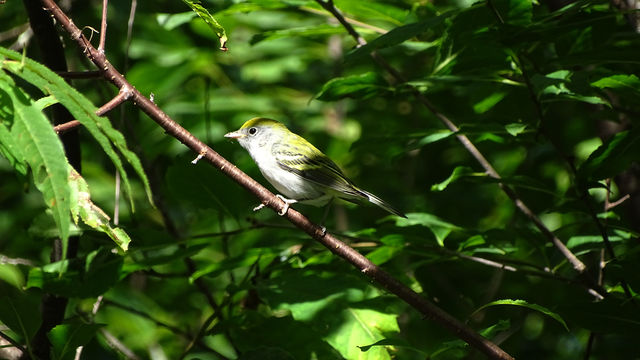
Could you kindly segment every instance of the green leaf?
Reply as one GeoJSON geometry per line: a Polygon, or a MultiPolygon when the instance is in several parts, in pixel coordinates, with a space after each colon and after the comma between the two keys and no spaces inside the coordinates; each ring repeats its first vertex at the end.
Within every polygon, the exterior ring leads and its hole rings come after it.
{"type": "Polygon", "coordinates": [[[486,112],[492,108],[502,100],[508,93],[505,91],[498,91],[492,93],[485,97],[481,100],[473,105],[474,112],[478,114],[482,114],[486,112]]]}
{"type": "Polygon", "coordinates": [[[112,228],[109,223],[110,219],[108,215],[91,201],[91,196],[88,185],[84,179],[75,170],[70,168],[69,183],[72,191],[71,212],[75,223],[78,224],[78,218],[82,219],[83,223],[94,229],[107,234],[123,251],[127,251],[131,239],[123,229],[119,228],[112,228]]]}
{"type": "Polygon", "coordinates": [[[40,306],[39,301],[30,296],[22,296],[19,298],[13,298],[3,295],[0,299],[0,322],[7,326],[14,332],[20,335],[27,346],[27,349],[31,349],[30,343],[33,337],[41,325],[40,306]]]}
{"type": "Polygon", "coordinates": [[[525,131],[527,126],[526,124],[518,123],[513,123],[505,125],[505,130],[511,135],[515,137],[521,134],[525,131]]]}
{"type": "Polygon", "coordinates": [[[63,79],[44,66],[13,51],[0,47],[0,59],[2,67],[15,75],[36,86],[46,94],[50,94],[69,110],[72,115],[89,131],[109,157],[121,175],[130,200],[130,206],[134,209],[133,196],[129,179],[123,165],[112,144],[129,163],[142,181],[145,188],[148,200],[153,204],[152,196],[148,178],[144,172],[140,160],[135,153],[128,149],[124,135],[112,127],[108,119],[104,117],[98,117],[95,113],[97,109],[89,100],[72,87],[63,79]],[[6,61],[4,57],[11,59],[6,61]]]}
{"type": "MultiPolygon", "coordinates": [[[[256,311],[248,311],[241,317],[235,317],[230,319],[227,326],[234,339],[234,346],[242,352],[242,359],[253,360],[290,360],[315,358],[325,360],[343,360],[344,358],[322,338],[322,333],[308,323],[297,321],[289,315],[276,317],[266,315],[256,311]]],[[[225,329],[214,327],[212,332],[216,334],[225,329]]]]}
{"type": "Polygon", "coordinates": [[[332,101],[348,97],[364,99],[372,97],[388,90],[388,88],[375,72],[368,72],[363,74],[335,78],[324,84],[320,92],[316,95],[316,99],[327,101],[332,101]]]}
{"type": "Polygon", "coordinates": [[[417,347],[413,346],[406,340],[402,338],[387,338],[378,341],[370,345],[358,346],[361,351],[365,352],[369,351],[372,347],[379,346],[387,346],[400,347],[412,350],[428,359],[428,353],[417,347]]]}
{"type": "Polygon", "coordinates": [[[220,43],[220,50],[224,51],[228,51],[226,44],[228,39],[225,30],[209,12],[208,10],[201,5],[199,1],[183,0],[183,2],[187,4],[216,34],[219,39],[220,43]]]}
{"type": "Polygon", "coordinates": [[[382,35],[363,46],[357,48],[347,55],[346,60],[347,63],[353,63],[361,60],[363,57],[368,55],[375,50],[385,48],[399,44],[441,24],[445,19],[452,15],[452,11],[444,14],[430,18],[426,20],[397,27],[382,35]]]}
{"type": "Polygon", "coordinates": [[[454,182],[460,178],[464,177],[477,175],[482,173],[475,173],[470,167],[464,166],[457,166],[453,171],[449,177],[440,183],[431,186],[431,191],[441,191],[445,190],[450,183],[454,182]]]}
{"type": "Polygon", "coordinates": [[[93,338],[102,325],[96,324],[88,324],[77,322],[78,323],[56,325],[47,335],[52,345],[52,359],[57,360],[70,360],[75,358],[76,350],[79,346],[84,346],[93,338]]]}
{"type": "Polygon", "coordinates": [[[341,34],[345,31],[340,27],[329,25],[319,25],[319,26],[292,28],[280,30],[267,31],[255,35],[250,39],[250,44],[253,45],[266,40],[272,40],[289,37],[311,37],[324,36],[337,34],[341,34]]]}
{"type": "MultiPolygon", "coordinates": [[[[28,168],[28,164],[26,163],[20,147],[11,133],[11,126],[13,125],[15,116],[14,114],[13,103],[10,96],[0,88],[0,109],[4,110],[0,112],[0,152],[9,162],[14,169],[23,176],[27,174],[28,168]]],[[[0,76],[0,82],[8,83],[9,86],[16,86],[10,78],[4,76],[0,76]]]]}
{"type": "Polygon", "coordinates": [[[596,95],[588,93],[590,92],[586,87],[586,85],[572,80],[574,73],[567,70],[559,70],[543,76],[535,73],[531,78],[531,82],[539,98],[543,101],[575,100],[592,104],[610,105],[606,100],[596,95]]]}
{"type": "Polygon", "coordinates": [[[25,281],[24,276],[22,272],[17,265],[9,264],[4,263],[0,262],[0,281],[10,285],[18,289],[22,289],[24,285],[25,281]]]}
{"type": "Polygon", "coordinates": [[[46,292],[67,297],[87,298],[100,296],[119,281],[123,260],[121,256],[112,253],[110,249],[100,249],[89,253],[86,257],[52,263],[39,268],[32,268],[29,272],[27,287],[34,287],[39,288],[46,292]]]}
{"type": "Polygon", "coordinates": [[[578,171],[578,177],[586,181],[600,180],[613,177],[625,170],[634,162],[638,161],[638,154],[640,154],[640,129],[634,127],[634,129],[617,133],[594,151],[580,167],[578,171]]]}
{"type": "Polygon", "coordinates": [[[434,235],[439,245],[444,247],[444,241],[449,234],[453,231],[461,231],[462,228],[447,222],[434,215],[426,213],[408,213],[406,218],[396,218],[396,227],[422,226],[428,228],[434,235]]]}
{"type": "Polygon", "coordinates": [[[404,22],[409,14],[409,10],[406,8],[404,9],[397,6],[379,1],[363,1],[341,0],[336,0],[335,3],[337,8],[346,13],[357,15],[358,18],[364,18],[370,20],[380,20],[399,26],[404,22]]]}
{"type": "Polygon", "coordinates": [[[591,83],[592,86],[602,89],[606,88],[620,90],[629,91],[640,95],[640,79],[636,75],[632,74],[630,75],[616,75],[605,77],[591,83]]]}
{"type": "Polygon", "coordinates": [[[401,252],[405,244],[405,240],[403,236],[399,234],[392,234],[384,237],[379,240],[384,244],[377,248],[366,255],[367,258],[377,265],[381,265],[390,260],[397,254],[401,252]]]}
{"type": "Polygon", "coordinates": [[[187,12],[177,13],[174,14],[160,13],[156,15],[156,19],[158,23],[165,29],[170,31],[175,29],[182,25],[187,23],[191,21],[191,20],[198,15],[192,11],[187,12]]]}
{"type": "MultiPolygon", "coordinates": [[[[423,147],[427,145],[447,138],[456,134],[448,129],[440,129],[438,130],[429,131],[427,134],[417,135],[421,136],[417,142],[413,144],[411,144],[410,149],[415,149],[423,147]]],[[[414,136],[416,135],[411,135],[414,136]]]]}
{"type": "Polygon", "coordinates": [[[34,184],[43,195],[46,206],[51,210],[63,244],[63,257],[65,257],[69,235],[69,229],[71,224],[70,211],[70,190],[67,180],[69,173],[69,168],[62,144],[54,131],[49,121],[35,104],[19,87],[9,85],[13,82],[4,73],[0,73],[0,88],[11,98],[14,109],[14,121],[11,131],[11,135],[15,140],[14,146],[19,147],[25,162],[29,165],[33,176],[34,184]]]}
{"type": "Polygon", "coordinates": [[[491,306],[502,305],[507,305],[518,306],[528,308],[539,312],[552,318],[561,324],[568,332],[569,329],[565,321],[557,313],[553,312],[546,308],[542,306],[535,304],[531,304],[524,300],[519,300],[505,299],[491,302],[482,306],[476,310],[474,312],[472,315],[475,314],[484,309],[491,306]]]}
{"type": "Polygon", "coordinates": [[[372,343],[399,332],[396,314],[388,312],[384,299],[375,296],[380,294],[355,277],[342,274],[338,275],[319,271],[310,266],[303,269],[291,269],[270,281],[258,290],[261,297],[274,309],[289,311],[295,320],[312,324],[314,328],[323,329],[323,339],[341,353],[344,358],[373,359],[390,359],[389,350],[378,346],[363,354],[358,347],[372,343]],[[380,300],[379,304],[373,305],[373,300],[380,300]]]}
{"type": "Polygon", "coordinates": [[[340,327],[325,339],[347,359],[357,358],[360,359],[392,359],[387,349],[380,347],[374,348],[363,354],[358,346],[365,345],[377,340],[385,333],[399,331],[395,314],[390,314],[369,309],[345,308],[340,313],[342,320],[340,327]]]}

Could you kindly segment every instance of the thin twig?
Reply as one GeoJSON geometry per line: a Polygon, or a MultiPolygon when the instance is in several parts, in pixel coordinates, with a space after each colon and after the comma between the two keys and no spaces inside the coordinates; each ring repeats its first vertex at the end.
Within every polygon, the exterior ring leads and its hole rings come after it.
{"type": "Polygon", "coordinates": [[[149,314],[143,311],[134,308],[128,305],[122,304],[113,300],[107,299],[103,299],[102,303],[106,306],[111,306],[119,308],[133,314],[137,315],[150,321],[159,326],[167,329],[174,333],[182,336],[186,338],[190,338],[191,336],[188,332],[181,329],[175,326],[166,323],[162,321],[155,318],[149,314]]]}
{"type": "Polygon", "coordinates": [[[616,201],[607,203],[605,207],[605,211],[608,211],[616,207],[624,202],[630,198],[630,194],[627,194],[625,195],[616,201]]]}
{"type": "Polygon", "coordinates": [[[133,360],[140,360],[140,358],[130,349],[125,345],[116,337],[104,328],[101,328],[100,331],[101,334],[112,348],[118,351],[124,356],[128,359],[133,360]]]}
{"type": "Polygon", "coordinates": [[[0,43],[18,36],[26,31],[30,28],[30,24],[28,22],[14,27],[5,31],[0,32],[0,43]]]}
{"type": "Polygon", "coordinates": [[[74,120],[58,125],[54,126],[54,131],[58,134],[62,134],[77,127],[81,125],[80,121],[76,120],[74,120]]]}
{"type": "Polygon", "coordinates": [[[12,258],[5,256],[7,255],[0,254],[0,264],[22,265],[30,266],[32,267],[37,265],[31,260],[22,258],[12,258]]]}
{"type": "Polygon", "coordinates": [[[199,340],[204,336],[207,330],[211,324],[215,319],[219,317],[215,312],[209,316],[207,318],[200,327],[198,333],[191,340],[179,358],[181,360],[185,358],[193,347],[197,342],[199,340]]]}
{"type": "MultiPolygon", "coordinates": [[[[122,103],[130,98],[132,94],[130,86],[123,86],[117,95],[108,102],[102,106],[96,111],[96,115],[102,116],[109,112],[122,103]]],[[[77,120],[73,120],[56,126],[54,126],[54,131],[59,134],[64,133],[82,124],[77,120]]]]}
{"type": "Polygon", "coordinates": [[[107,28],[107,16],[108,4],[108,0],[103,0],[102,5],[102,15],[101,22],[100,39],[98,49],[99,52],[103,54],[105,53],[106,32],[107,28]]]}
{"type": "Polygon", "coordinates": [[[8,335],[1,331],[0,332],[0,338],[2,338],[12,345],[14,347],[19,350],[22,354],[27,354],[27,351],[23,346],[8,335]]]}

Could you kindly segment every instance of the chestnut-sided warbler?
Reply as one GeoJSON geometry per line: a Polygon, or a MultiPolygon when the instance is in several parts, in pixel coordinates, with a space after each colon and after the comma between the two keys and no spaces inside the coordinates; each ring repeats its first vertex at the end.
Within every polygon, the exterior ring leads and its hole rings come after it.
{"type": "Polygon", "coordinates": [[[326,205],[331,199],[335,197],[354,202],[368,201],[395,215],[406,217],[403,213],[378,197],[355,186],[353,182],[345,176],[340,168],[324,154],[302,137],[292,132],[283,124],[275,120],[263,118],[254,118],[244,123],[237,131],[223,135],[227,138],[237,139],[240,145],[248,151],[263,175],[282,195],[277,195],[287,204],[280,214],[284,216],[290,204],[298,202],[318,206],[326,205]]]}

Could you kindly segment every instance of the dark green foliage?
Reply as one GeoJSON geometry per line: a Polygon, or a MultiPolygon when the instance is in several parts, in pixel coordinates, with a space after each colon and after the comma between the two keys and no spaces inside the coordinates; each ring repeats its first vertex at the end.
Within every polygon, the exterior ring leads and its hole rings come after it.
{"type": "MultiPolygon", "coordinates": [[[[261,183],[268,185],[245,150],[222,136],[254,116],[277,118],[331,157],[357,185],[395,204],[409,216],[405,219],[389,216],[380,209],[341,202],[332,203],[325,225],[376,264],[519,359],[632,359],[638,357],[640,269],[640,190],[640,38],[623,12],[606,1],[575,1],[558,8],[529,0],[447,1],[335,0],[335,5],[368,43],[361,47],[315,0],[200,1],[139,1],[127,56],[128,1],[110,1],[106,53],[110,62],[172,118],[261,183]],[[588,269],[580,276],[566,258],[499,187],[508,185],[588,269]],[[466,135],[502,177],[500,181],[489,175],[459,142],[457,135],[466,135]],[[439,113],[456,123],[459,133],[443,127],[439,113]],[[591,292],[600,277],[606,298],[599,299],[591,292]],[[439,114],[423,106],[423,95],[439,114]]],[[[84,346],[82,359],[115,359],[122,355],[108,339],[111,335],[140,358],[199,359],[447,359],[480,358],[468,345],[382,288],[269,210],[252,211],[259,201],[203,160],[192,165],[195,156],[131,104],[124,104],[103,118],[93,112],[118,92],[100,79],[76,79],[69,84],[39,63],[43,58],[33,40],[23,54],[7,50],[17,39],[6,31],[28,21],[19,1],[0,2],[0,308],[0,331],[29,350],[43,319],[40,299],[53,295],[69,298],[63,322],[47,332],[52,359],[73,359],[77,346],[84,346]],[[61,103],[81,122],[82,174],[73,173],[64,157],[62,143],[50,125],[50,105],[61,103]],[[53,239],[79,236],[76,258],[50,263],[53,239]],[[114,223],[116,170],[123,182],[117,227],[114,223]]],[[[74,1],[69,15],[79,27],[99,28],[100,2],[74,1]]],[[[62,34],[71,70],[94,70],[67,34],[62,34]]],[[[322,220],[324,209],[292,205],[315,222],[322,220]]]]}

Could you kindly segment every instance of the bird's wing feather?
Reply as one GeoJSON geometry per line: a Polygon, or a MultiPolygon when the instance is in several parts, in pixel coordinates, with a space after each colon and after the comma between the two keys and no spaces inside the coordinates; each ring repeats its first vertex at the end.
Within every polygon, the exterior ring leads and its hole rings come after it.
{"type": "Polygon", "coordinates": [[[272,151],[277,160],[278,166],[316,184],[327,187],[339,193],[358,198],[367,198],[342,172],[338,166],[330,159],[312,145],[299,136],[295,141],[290,141],[273,145],[272,151]]]}

